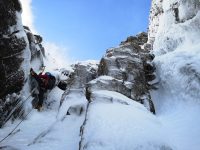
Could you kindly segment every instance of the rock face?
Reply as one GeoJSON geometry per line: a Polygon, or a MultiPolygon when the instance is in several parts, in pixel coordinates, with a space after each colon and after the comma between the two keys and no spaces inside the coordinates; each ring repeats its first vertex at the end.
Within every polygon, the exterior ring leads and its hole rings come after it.
{"type": "Polygon", "coordinates": [[[153,0],[152,5],[150,17],[149,34],[148,32],[149,39],[149,43],[153,43],[153,52],[156,56],[155,61],[157,73],[160,80],[160,85],[168,95],[170,95],[171,99],[189,101],[199,101],[200,91],[199,76],[200,78],[200,71],[198,66],[200,65],[199,61],[196,61],[199,59],[200,27],[200,0],[153,0]]]}
{"type": "Polygon", "coordinates": [[[128,37],[126,41],[122,42],[119,47],[115,48],[108,49],[104,57],[101,59],[98,71],[99,78],[95,80],[90,82],[87,87],[87,91],[100,90],[104,90],[115,91],[120,93],[128,97],[145,105],[151,112],[155,113],[155,111],[151,98],[149,91],[153,86],[149,83],[156,78],[154,74],[155,68],[151,62],[153,60],[154,56],[150,54],[150,52],[146,43],[147,41],[147,33],[141,33],[133,37],[128,37]]]}
{"type": "MultiPolygon", "coordinates": [[[[60,71],[65,75],[69,77],[65,80],[63,80],[67,85],[66,89],[67,89],[64,93],[62,97],[61,104],[63,100],[64,102],[65,97],[69,94],[70,91],[74,89],[77,90],[81,90],[85,89],[86,86],[88,82],[89,82],[97,77],[97,74],[99,62],[93,61],[82,61],[84,62],[79,62],[71,66],[73,68],[70,70],[64,70],[60,71]]],[[[86,96],[87,98],[87,93],[86,96]]]]}
{"type": "Polygon", "coordinates": [[[12,97],[12,93],[16,93],[18,95],[27,80],[28,74],[30,67],[31,62],[35,61],[39,61],[38,68],[43,62],[41,50],[44,55],[44,49],[41,44],[42,38],[37,35],[33,35],[27,27],[23,27],[21,19],[21,12],[22,10],[20,2],[17,0],[0,0],[0,19],[1,17],[0,26],[0,81],[0,108],[1,106],[0,113],[3,114],[0,118],[0,127],[3,121],[9,114],[9,113],[17,103],[21,101],[20,97],[16,98],[16,96],[12,97]]]}
{"type": "Polygon", "coordinates": [[[20,3],[16,0],[15,1],[9,0],[1,0],[0,5],[1,22],[0,25],[0,34],[1,38],[0,43],[0,52],[1,50],[0,57],[1,62],[0,66],[1,70],[0,75],[0,99],[9,93],[15,92],[19,92],[21,89],[23,85],[24,77],[24,73],[21,67],[21,70],[20,68],[22,61],[23,63],[23,58],[21,57],[27,45],[27,40],[23,37],[19,37],[20,32],[21,28],[18,25],[18,21],[17,16],[20,11],[21,11],[21,7],[20,3]]]}
{"type": "Polygon", "coordinates": [[[148,35],[148,42],[152,44],[154,43],[156,34],[157,34],[159,26],[159,23],[160,19],[164,12],[163,13],[163,9],[162,4],[163,0],[159,0],[155,1],[156,0],[152,1],[152,4],[150,12],[150,21],[148,35]]]}
{"type": "Polygon", "coordinates": [[[41,36],[39,35],[34,35],[30,30],[28,27],[24,26],[25,31],[28,39],[29,44],[29,48],[31,52],[31,63],[38,64],[38,66],[36,66],[36,69],[40,68],[43,64],[44,66],[43,57],[45,57],[45,51],[43,46],[42,45],[42,40],[43,40],[41,36]],[[38,63],[35,63],[36,62],[38,63]]]}
{"type": "Polygon", "coordinates": [[[75,79],[73,84],[73,88],[84,88],[87,83],[92,80],[96,78],[97,77],[98,63],[94,61],[87,61],[89,62],[85,61],[87,62],[80,62],[74,65],[73,66],[74,71],[73,74],[73,78],[75,79]]]}
{"type": "Polygon", "coordinates": [[[154,43],[153,47],[155,48],[153,49],[158,49],[157,51],[163,52],[170,51],[174,50],[179,45],[185,41],[188,40],[196,40],[196,35],[198,35],[200,30],[199,27],[199,17],[200,4],[199,0],[166,0],[153,0],[151,9],[150,14],[150,20],[148,36],[149,43],[154,43]]]}

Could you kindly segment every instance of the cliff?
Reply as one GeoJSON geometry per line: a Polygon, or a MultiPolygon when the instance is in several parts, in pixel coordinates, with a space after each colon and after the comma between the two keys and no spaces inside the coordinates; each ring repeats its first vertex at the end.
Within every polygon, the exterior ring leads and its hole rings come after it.
{"type": "MultiPolygon", "coordinates": [[[[0,25],[0,68],[1,69],[0,76],[0,107],[1,105],[0,113],[2,114],[0,118],[0,126],[2,126],[4,122],[9,115],[9,114],[13,109],[16,104],[23,100],[23,96],[26,96],[28,93],[22,90],[25,85],[27,89],[28,83],[27,84],[29,71],[31,64],[35,61],[39,61],[35,67],[35,68],[39,69],[40,65],[42,65],[43,61],[44,49],[41,44],[42,40],[40,36],[32,34],[28,27],[23,27],[21,19],[21,14],[22,10],[20,2],[17,0],[0,0],[0,16],[1,20],[0,25]]],[[[18,111],[15,116],[16,118],[21,110],[21,105],[18,111]]]]}
{"type": "MultiPolygon", "coordinates": [[[[199,134],[200,112],[199,100],[200,94],[200,71],[199,67],[200,49],[200,27],[200,0],[152,0],[152,5],[150,13],[150,20],[148,33],[143,32],[129,37],[118,46],[108,49],[100,61],[87,61],[74,64],[68,68],[58,69],[56,71],[65,83],[67,83],[67,89],[63,91],[56,87],[47,94],[44,104],[42,113],[32,109],[20,126],[13,132],[9,138],[0,143],[0,149],[36,149],[41,150],[45,149],[96,150],[186,150],[198,150],[200,146],[199,134]]],[[[44,49],[41,44],[42,38],[38,35],[33,35],[29,29],[21,25],[20,16],[21,8],[18,1],[1,1],[2,10],[9,16],[15,19],[8,20],[4,16],[4,22],[7,22],[6,31],[2,30],[2,51],[5,56],[11,56],[14,61],[17,68],[13,68],[11,60],[7,65],[4,59],[1,60],[3,69],[7,73],[7,69],[17,69],[11,70],[10,74],[19,73],[17,80],[11,81],[16,84],[7,84],[2,78],[1,82],[9,87],[5,88],[4,96],[1,100],[5,116],[0,120],[9,120],[0,131],[0,138],[3,139],[16,126],[19,121],[10,122],[8,117],[9,115],[6,110],[12,110],[12,105],[9,100],[16,96],[16,99],[24,94],[24,88],[28,88],[27,75],[28,68],[33,64],[37,64],[36,69],[43,63],[44,49]],[[15,50],[20,52],[18,57],[15,56],[15,50]],[[13,86],[14,91],[9,90],[10,85],[13,86]],[[17,94],[6,95],[13,92],[17,92],[17,94]],[[7,44],[3,43],[4,40],[8,40],[7,44]],[[13,37],[15,42],[12,46],[13,37]],[[11,8],[12,11],[6,11],[11,8]]],[[[5,72],[1,77],[10,79],[5,72]]],[[[30,108],[32,102],[27,102],[30,108]]]]}

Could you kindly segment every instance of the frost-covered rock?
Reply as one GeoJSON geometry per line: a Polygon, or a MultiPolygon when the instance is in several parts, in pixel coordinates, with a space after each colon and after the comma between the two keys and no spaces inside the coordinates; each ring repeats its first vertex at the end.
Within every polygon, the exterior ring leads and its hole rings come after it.
{"type": "Polygon", "coordinates": [[[97,76],[98,62],[96,61],[82,61],[84,62],[79,62],[75,64],[72,66],[74,71],[72,74],[72,77],[75,79],[73,84],[73,88],[84,88],[86,84],[87,83],[92,80],[96,78],[97,76]]]}
{"type": "Polygon", "coordinates": [[[169,99],[177,100],[199,102],[200,92],[200,79],[199,81],[200,72],[199,68],[200,64],[198,60],[200,57],[200,18],[200,0],[153,0],[152,5],[150,17],[149,36],[149,42],[153,41],[153,52],[155,55],[155,62],[157,70],[157,76],[160,80],[160,89],[162,89],[172,97],[169,99]]]}
{"type": "Polygon", "coordinates": [[[199,27],[200,23],[199,19],[200,1],[198,0],[153,0],[152,3],[151,11],[150,16],[149,33],[149,41],[150,43],[154,43],[153,47],[155,52],[159,54],[163,54],[174,50],[180,45],[186,42],[190,42],[192,43],[197,40],[198,40],[199,36],[200,29],[199,27]]]}
{"type": "Polygon", "coordinates": [[[154,86],[150,82],[156,78],[154,72],[155,68],[151,62],[155,57],[150,53],[149,49],[149,45],[146,44],[147,40],[147,34],[143,32],[135,36],[128,37],[126,41],[122,42],[119,47],[115,48],[108,49],[104,57],[101,59],[98,71],[99,78],[93,81],[88,84],[88,90],[92,92],[92,89],[99,89],[103,90],[105,89],[118,92],[123,94],[128,97],[134,100],[146,105],[149,110],[155,113],[154,107],[151,98],[149,91],[154,86]],[[106,79],[101,77],[103,75],[110,76],[110,79],[106,79]],[[145,43],[145,48],[143,47],[145,43]]]}
{"type": "Polygon", "coordinates": [[[19,92],[21,89],[23,85],[24,77],[24,72],[22,68],[21,69],[21,65],[23,61],[23,57],[24,49],[26,48],[27,44],[25,37],[21,36],[23,28],[19,26],[18,20],[18,16],[21,11],[21,6],[19,2],[18,1],[6,0],[2,0],[0,3],[0,16],[1,20],[0,27],[0,61],[1,59],[0,68],[0,98],[2,98],[8,94],[9,93],[15,92],[19,92]]]}
{"type": "Polygon", "coordinates": [[[42,37],[39,35],[35,35],[31,32],[29,28],[24,26],[25,32],[26,32],[29,43],[29,48],[31,52],[31,63],[35,64],[34,65],[34,69],[38,69],[37,70],[42,66],[44,66],[43,58],[45,55],[45,51],[43,46],[42,45],[42,37]]]}
{"type": "Polygon", "coordinates": [[[1,17],[0,26],[0,62],[1,60],[0,67],[0,100],[1,104],[5,104],[7,105],[0,105],[0,106],[5,111],[1,112],[0,126],[2,125],[3,119],[8,115],[11,110],[13,110],[16,104],[23,99],[23,96],[26,96],[29,91],[29,87],[27,86],[28,76],[31,64],[33,61],[37,60],[38,62],[36,67],[38,68],[42,63],[42,55],[40,55],[41,51],[45,52],[41,44],[41,40],[40,36],[34,36],[27,28],[22,25],[21,14],[22,10],[20,2],[17,0],[0,0],[0,19],[1,17]],[[12,103],[9,102],[9,107],[6,102],[6,95],[16,93],[19,95],[24,85],[26,85],[24,89],[21,93],[21,98],[13,99],[12,103]]]}

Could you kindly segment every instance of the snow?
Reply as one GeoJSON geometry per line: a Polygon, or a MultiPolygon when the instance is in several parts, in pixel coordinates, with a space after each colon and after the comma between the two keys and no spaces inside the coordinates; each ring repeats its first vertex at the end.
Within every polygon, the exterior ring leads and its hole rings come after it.
{"type": "Polygon", "coordinates": [[[200,129],[199,125],[200,121],[199,116],[198,118],[200,112],[199,105],[191,101],[182,101],[182,99],[180,99],[179,94],[173,95],[169,95],[171,94],[167,91],[163,89],[159,89],[159,91],[152,93],[152,94],[157,112],[157,117],[160,122],[162,122],[163,127],[165,132],[165,136],[168,136],[170,140],[170,145],[174,145],[175,149],[180,150],[185,150],[189,149],[194,150],[198,150],[200,146],[200,141],[198,137],[199,137],[200,129]]]}
{"type": "MultiPolygon", "coordinates": [[[[139,150],[161,150],[159,149],[174,150],[198,150],[200,146],[200,142],[199,138],[200,128],[199,126],[200,120],[199,116],[200,112],[199,106],[195,102],[187,101],[180,102],[179,98],[183,95],[177,95],[177,93],[172,94],[171,90],[166,90],[167,81],[172,77],[170,76],[168,80],[161,79],[164,87],[160,87],[158,91],[152,92],[153,99],[156,107],[157,112],[156,116],[151,113],[142,105],[134,101],[119,93],[111,91],[103,90],[93,91],[91,96],[92,100],[86,113],[86,109],[87,101],[84,94],[83,89],[70,89],[70,93],[66,97],[59,110],[58,108],[63,91],[56,88],[50,93],[47,99],[48,102],[54,102],[50,106],[45,108],[41,113],[33,110],[26,120],[19,126],[20,131],[11,136],[2,143],[2,147],[7,145],[22,150],[50,150],[55,149],[62,150],[63,149],[78,150],[80,140],[82,145],[82,149],[89,150],[128,150],[132,149],[139,150]],[[70,115],[66,115],[70,107],[84,107],[84,112],[80,115],[75,113],[70,115]],[[82,126],[86,116],[87,121],[84,127],[83,140],[81,141],[80,132],[80,127],[82,126]]],[[[12,123],[14,124],[9,123],[1,130],[0,139],[6,136],[15,126],[19,121],[12,123]]],[[[100,76],[98,80],[112,80],[113,78],[109,76],[100,76]]],[[[158,56],[156,62],[161,61],[158,56]]],[[[186,53],[181,53],[184,55],[189,55],[186,53]]],[[[198,48],[194,45],[194,49],[198,48]]],[[[168,67],[172,67],[171,63],[168,67]]],[[[176,59],[171,59],[173,60],[177,62],[176,59]]],[[[160,72],[164,73],[165,70],[160,72]]]]}
{"type": "MultiPolygon", "coordinates": [[[[33,109],[31,113],[28,117],[19,127],[16,131],[19,129],[21,130],[19,131],[1,143],[2,145],[7,146],[7,145],[22,150],[36,150],[34,149],[43,150],[47,150],[58,149],[60,150],[68,148],[71,150],[77,150],[80,139],[79,134],[79,129],[82,124],[84,119],[84,115],[77,116],[76,114],[66,115],[68,108],[77,104],[82,104],[85,108],[87,102],[80,88],[80,90],[71,91],[63,103],[59,111],[58,110],[61,96],[64,92],[56,88],[49,94],[47,101],[54,101],[53,105],[49,108],[45,107],[43,111],[39,113],[37,110],[33,109]]],[[[12,124],[9,122],[1,132],[0,137],[1,139],[7,135],[14,127],[19,121],[17,121],[12,124]]]]}
{"type": "MultiPolygon", "coordinates": [[[[142,105],[117,92],[105,90],[93,90],[91,94],[91,101],[89,104],[85,97],[84,89],[70,89],[69,93],[67,94],[57,88],[53,89],[49,94],[46,101],[49,105],[45,107],[43,111],[39,112],[33,109],[30,114],[22,124],[17,128],[17,132],[1,143],[1,146],[10,146],[22,150],[58,150],[66,149],[75,150],[79,149],[79,141],[81,146],[81,150],[163,150],[200,150],[200,116],[200,103],[199,99],[200,95],[200,64],[199,60],[200,56],[200,27],[200,13],[197,6],[194,10],[194,5],[188,5],[192,1],[170,0],[171,1],[163,0],[163,4],[160,0],[154,0],[153,3],[156,4],[164,10],[163,14],[159,14],[152,22],[151,26],[156,28],[151,30],[155,38],[154,48],[153,52],[155,55],[154,63],[156,66],[156,74],[157,78],[154,82],[159,81],[158,90],[151,91],[151,96],[156,109],[156,115],[152,114],[142,105]],[[181,22],[176,22],[174,18],[174,13],[171,8],[175,2],[179,2],[179,15],[181,22]],[[60,107],[60,101],[63,97],[62,94],[66,96],[60,107]],[[80,127],[83,127],[83,134],[80,133],[80,127]],[[80,112],[83,107],[83,113],[80,112]]],[[[73,71],[72,67],[65,67],[65,69],[55,70],[58,66],[51,57],[44,61],[48,65],[45,70],[51,72],[63,80],[68,78],[61,73],[66,72],[73,71]]],[[[6,136],[19,122],[20,120],[13,122],[8,122],[4,128],[0,130],[0,140],[6,136]]],[[[115,78],[108,76],[101,76],[96,79],[89,82],[93,84],[99,81],[107,83],[115,78]]],[[[98,62],[89,60],[85,62],[79,62],[79,65],[88,66],[88,62],[94,68],[98,68],[98,62]]],[[[27,112],[31,110],[31,98],[26,103],[27,112]]],[[[24,85],[24,92],[28,93],[28,85],[24,85]]],[[[29,53],[25,53],[27,61],[29,60],[29,53]]],[[[29,65],[22,64],[25,71],[29,65]]],[[[129,52],[131,49],[122,49],[123,52],[129,52]]],[[[20,32],[19,37],[25,34],[20,32]]],[[[127,82],[124,84],[128,85],[131,83],[127,82]]],[[[107,51],[112,51],[112,48],[107,51]]]]}
{"type": "MultiPolygon", "coordinates": [[[[157,117],[162,123],[167,135],[170,137],[170,145],[174,145],[174,149],[183,150],[189,149],[196,150],[200,149],[200,142],[199,138],[200,128],[199,126],[200,122],[198,115],[200,112],[199,98],[200,88],[199,76],[200,72],[199,67],[200,49],[199,38],[200,32],[199,28],[200,22],[199,1],[193,1],[171,0],[170,1],[164,0],[161,6],[164,10],[163,14],[159,14],[158,22],[152,22],[151,27],[159,23],[157,30],[155,27],[156,32],[150,34],[150,38],[153,34],[155,37],[155,42],[153,46],[153,52],[155,55],[154,63],[156,67],[157,74],[156,75],[159,82],[158,90],[151,93],[154,104],[156,109],[157,117]],[[172,7],[177,1],[177,7],[179,11],[179,18],[181,22],[176,22],[172,7]]],[[[153,1],[154,4],[159,2],[153,1]]]]}
{"type": "Polygon", "coordinates": [[[99,76],[99,77],[89,82],[89,83],[93,84],[99,81],[103,82],[104,83],[108,83],[105,81],[111,80],[115,79],[114,78],[110,76],[99,76]]]}
{"type": "MultiPolygon", "coordinates": [[[[24,39],[26,43],[26,47],[23,52],[23,55],[21,57],[24,59],[22,65],[21,63],[21,67],[23,71],[25,76],[24,77],[26,81],[28,78],[30,68],[31,64],[30,63],[31,57],[31,53],[29,47],[29,42],[23,27],[22,23],[21,12],[16,12],[16,16],[17,24],[13,26],[10,27],[10,29],[12,32],[12,33],[17,30],[19,30],[19,32],[15,34],[17,37],[18,38],[24,38],[24,39]]],[[[26,97],[28,97],[29,93],[28,88],[29,90],[29,86],[28,82],[26,82],[21,92],[21,96],[22,95],[26,97]]]]}
{"type": "Polygon", "coordinates": [[[92,101],[89,107],[89,113],[87,117],[87,121],[83,137],[84,137],[83,145],[82,149],[91,150],[97,149],[100,150],[116,150],[145,149],[148,147],[153,150],[157,147],[168,146],[168,140],[164,133],[162,129],[162,124],[154,115],[147,111],[144,106],[124,96],[119,93],[110,91],[94,91],[92,94],[92,101]],[[112,101],[109,100],[112,98],[112,101]]]}
{"type": "Polygon", "coordinates": [[[75,64],[82,66],[83,66],[87,67],[87,71],[89,72],[94,69],[97,70],[98,68],[99,61],[97,60],[87,60],[85,61],[77,61],[75,64]]]}
{"type": "Polygon", "coordinates": [[[86,66],[90,65],[90,66],[95,68],[99,63],[99,60],[88,60],[84,61],[78,61],[74,64],[80,64],[86,66]]]}

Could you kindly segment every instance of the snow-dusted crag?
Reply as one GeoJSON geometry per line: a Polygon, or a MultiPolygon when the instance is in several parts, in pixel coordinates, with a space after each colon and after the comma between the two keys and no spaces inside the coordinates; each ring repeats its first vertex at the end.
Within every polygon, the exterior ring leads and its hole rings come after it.
{"type": "MultiPolygon", "coordinates": [[[[29,115],[15,131],[6,139],[0,143],[0,149],[45,150],[59,149],[84,150],[199,150],[200,146],[200,116],[199,118],[200,110],[199,102],[200,92],[200,25],[200,0],[152,0],[148,38],[146,33],[141,33],[135,36],[129,37],[117,47],[108,49],[99,63],[94,61],[80,62],[66,69],[55,70],[59,75],[60,80],[67,83],[67,91],[63,91],[56,87],[52,90],[44,101],[44,109],[41,113],[33,109],[29,115]]],[[[33,35],[27,27],[24,28],[21,24],[19,12],[21,8],[18,2],[13,0],[0,1],[1,12],[3,10],[8,13],[0,13],[7,26],[0,22],[2,35],[0,43],[1,57],[1,62],[0,67],[4,67],[5,72],[10,69],[15,69],[16,72],[22,72],[19,91],[23,85],[27,74],[25,70],[30,67],[30,62],[35,63],[37,69],[43,62],[42,57],[44,54],[44,50],[41,44],[42,38],[37,35],[33,35]],[[10,61],[10,56],[15,61],[20,63],[16,67],[6,64],[6,60],[10,61]],[[23,53],[18,56],[13,55],[15,50],[23,53]],[[6,49],[9,44],[14,44],[7,49],[6,49]],[[7,21],[5,15],[9,16],[7,21]],[[11,11],[8,12],[9,6],[11,11]]],[[[12,125],[9,120],[6,124],[0,131],[0,139],[2,139],[10,133],[20,120],[16,120],[12,125]]],[[[7,102],[1,101],[3,107],[6,103],[11,108],[9,98],[18,97],[15,93],[7,96],[7,102]]],[[[9,78],[8,74],[1,73],[1,77],[9,78]]],[[[27,106],[32,102],[27,101],[27,106]]],[[[0,83],[6,83],[1,79],[0,83]]]]}
{"type": "Polygon", "coordinates": [[[169,94],[176,99],[188,101],[194,101],[199,102],[200,92],[200,72],[199,68],[200,64],[198,60],[199,60],[200,56],[200,17],[200,1],[198,0],[153,0],[152,5],[150,17],[149,34],[149,42],[153,42],[153,51],[156,56],[155,62],[159,80],[160,78],[160,84],[164,89],[169,94]]]}
{"type": "MultiPolygon", "coordinates": [[[[0,3],[0,19],[1,17],[0,26],[0,71],[0,113],[2,114],[0,118],[0,127],[4,119],[8,116],[10,111],[12,110],[14,105],[20,101],[21,97],[20,92],[27,81],[31,62],[38,61],[37,68],[42,64],[43,60],[41,53],[41,49],[44,54],[44,50],[41,44],[42,40],[41,36],[36,36],[32,34],[30,30],[22,25],[21,16],[21,12],[22,10],[20,2],[17,0],[1,0],[0,3]]],[[[21,94],[25,94],[23,91],[21,94]]]]}
{"type": "Polygon", "coordinates": [[[152,92],[152,95],[157,113],[160,119],[164,124],[165,128],[170,136],[171,141],[171,145],[175,145],[173,149],[188,150],[186,149],[198,150],[200,147],[198,138],[200,129],[199,126],[200,120],[198,116],[200,112],[199,100],[200,98],[200,62],[199,64],[200,56],[200,0],[153,0],[151,9],[149,31],[148,35],[149,37],[148,41],[153,44],[153,52],[155,55],[154,63],[156,67],[157,77],[159,84],[157,91],[152,92]]]}
{"type": "Polygon", "coordinates": [[[104,90],[115,91],[120,93],[140,103],[145,105],[151,112],[155,113],[154,107],[151,98],[149,91],[154,86],[150,83],[156,78],[154,74],[155,68],[151,62],[154,57],[150,52],[151,45],[146,44],[147,40],[147,34],[143,32],[135,36],[128,37],[126,41],[122,42],[119,47],[115,48],[108,49],[104,57],[101,59],[98,71],[99,78],[89,83],[87,87],[88,92],[95,90],[104,90]]]}
{"type": "MultiPolygon", "coordinates": [[[[105,149],[136,149],[140,147],[145,148],[147,146],[158,149],[162,147],[168,149],[168,147],[162,140],[157,143],[151,142],[155,137],[145,139],[144,141],[140,140],[131,144],[130,139],[134,141],[136,137],[133,136],[135,127],[139,125],[136,118],[137,117],[142,117],[144,113],[149,117],[153,119],[155,117],[149,112],[155,113],[154,105],[151,98],[150,91],[154,86],[152,81],[156,78],[154,72],[155,68],[151,62],[155,57],[150,53],[151,45],[146,43],[147,41],[147,34],[143,32],[135,36],[128,37],[127,40],[122,42],[119,47],[113,48],[107,50],[105,56],[101,59],[98,70],[98,78],[89,82],[86,86],[86,97],[89,102],[86,111],[86,117],[81,129],[81,139],[79,148],[80,150],[105,149]],[[130,137],[119,144],[117,144],[123,136],[124,139],[127,133],[125,125],[129,126],[130,137]],[[130,118],[137,122],[136,124],[131,124],[130,118]],[[120,134],[116,136],[117,129],[119,130],[120,134]],[[130,109],[129,113],[125,109],[130,109]],[[123,121],[120,119],[124,118],[123,121]]],[[[144,123],[148,126],[149,125],[158,126],[153,123],[144,123]]],[[[148,127],[142,126],[143,129],[148,127]]],[[[143,135],[141,135],[141,139],[143,139],[143,135]]],[[[146,118],[139,118],[142,120],[146,118]]]]}

